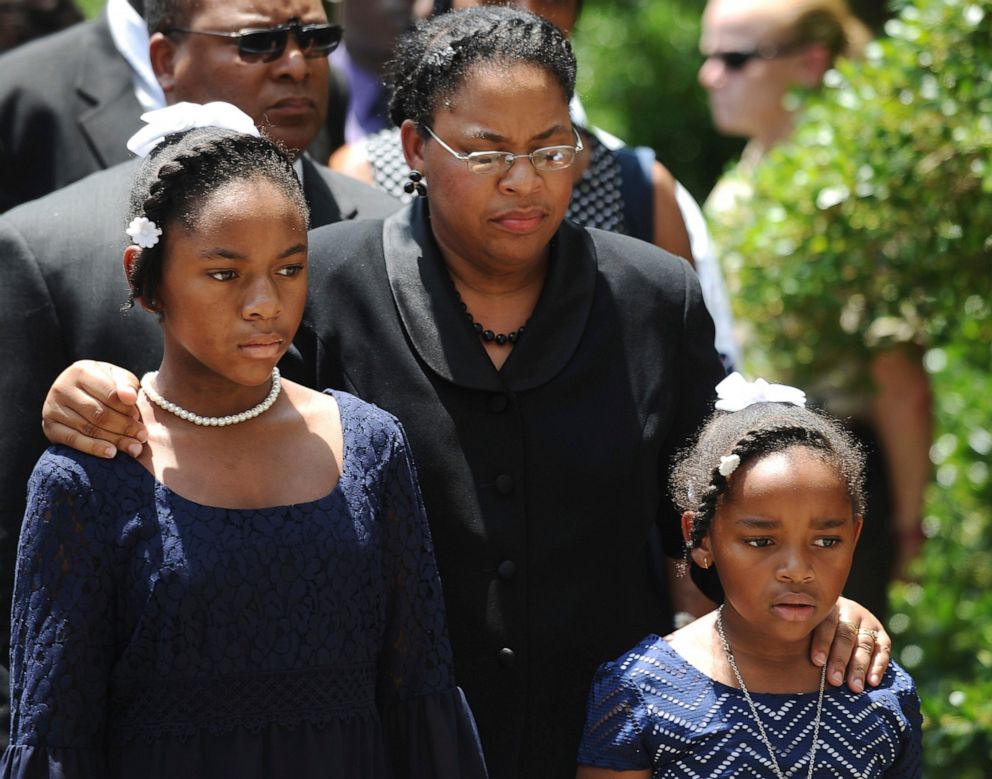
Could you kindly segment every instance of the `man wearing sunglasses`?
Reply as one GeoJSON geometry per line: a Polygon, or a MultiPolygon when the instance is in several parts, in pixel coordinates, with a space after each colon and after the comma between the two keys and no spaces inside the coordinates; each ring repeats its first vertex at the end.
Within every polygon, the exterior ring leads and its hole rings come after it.
{"type": "MultiPolygon", "coordinates": [[[[34,462],[46,445],[36,420],[48,388],[59,372],[77,358],[98,358],[147,370],[157,365],[161,351],[161,331],[153,317],[120,314],[127,292],[119,258],[127,237],[124,232],[128,194],[140,160],[132,160],[93,174],[59,190],[0,215],[0,329],[9,334],[0,347],[0,357],[11,368],[0,372],[0,493],[0,658],[6,659],[13,566],[28,477],[34,462]]],[[[329,26],[319,0],[148,0],[144,11],[151,28],[151,61],[168,103],[228,101],[247,112],[261,130],[299,154],[296,164],[311,211],[311,227],[348,219],[385,217],[401,205],[388,195],[313,162],[303,152],[321,128],[327,108],[328,70],[327,54],[341,37],[339,28],[329,26]]],[[[4,684],[0,702],[7,696],[4,684]]]]}
{"type": "Polygon", "coordinates": [[[221,100],[238,106],[254,119],[259,129],[295,150],[305,149],[323,126],[328,106],[329,65],[326,57],[341,41],[341,27],[329,25],[319,0],[288,0],[271,3],[271,13],[266,12],[266,3],[228,2],[179,3],[174,0],[146,0],[146,20],[151,33],[149,57],[168,99],[202,102],[221,100]],[[197,10],[191,13],[179,13],[192,4],[197,10]]]}
{"type": "MultiPolygon", "coordinates": [[[[124,145],[127,138],[141,127],[140,113],[165,106],[165,96],[149,61],[148,30],[144,19],[144,0],[108,0],[98,17],[0,56],[0,212],[49,193],[93,173],[130,159],[124,145]]],[[[348,90],[343,73],[333,73],[329,89],[335,101],[333,112],[325,110],[325,125],[310,146],[318,159],[325,160],[332,149],[343,142],[345,106],[348,90]]],[[[322,21],[323,30],[303,30],[303,37],[322,37],[311,50],[332,49],[339,31],[322,21]]]]}
{"type": "Polygon", "coordinates": [[[838,55],[858,52],[868,38],[868,31],[849,11],[844,0],[709,0],[703,14],[700,47],[704,60],[699,72],[699,81],[707,91],[714,124],[723,134],[748,138],[748,146],[742,158],[751,165],[792,131],[792,112],[785,103],[786,94],[793,88],[817,88],[838,55]]]}

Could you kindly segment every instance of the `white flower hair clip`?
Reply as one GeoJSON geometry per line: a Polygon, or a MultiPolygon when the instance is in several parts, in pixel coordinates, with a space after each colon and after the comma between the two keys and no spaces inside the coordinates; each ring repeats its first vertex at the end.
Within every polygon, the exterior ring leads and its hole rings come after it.
{"type": "Polygon", "coordinates": [[[162,230],[151,220],[144,216],[140,216],[132,219],[125,232],[131,237],[134,244],[144,249],[149,249],[155,246],[158,242],[159,238],[162,234],[162,230]]]}
{"type": "Polygon", "coordinates": [[[730,476],[738,467],[740,465],[741,459],[739,455],[735,454],[725,455],[720,457],[719,473],[726,478],[730,476]]]}
{"type": "Polygon", "coordinates": [[[259,137],[259,132],[251,117],[232,104],[220,101],[203,104],[183,102],[141,114],[141,118],[147,125],[135,133],[127,142],[127,148],[138,156],[144,157],[168,135],[195,128],[216,127],[259,137]]]}
{"type": "Polygon", "coordinates": [[[734,372],[721,381],[716,387],[718,399],[715,405],[716,410],[735,412],[755,403],[764,402],[787,403],[801,407],[806,406],[806,396],[803,391],[787,385],[771,384],[760,378],[750,383],[738,372],[734,372]]]}

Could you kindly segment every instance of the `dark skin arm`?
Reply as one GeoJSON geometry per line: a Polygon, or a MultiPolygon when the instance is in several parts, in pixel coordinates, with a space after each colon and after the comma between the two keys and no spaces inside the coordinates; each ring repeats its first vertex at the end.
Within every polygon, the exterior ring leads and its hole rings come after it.
{"type": "MultiPolygon", "coordinates": [[[[100,457],[114,457],[119,450],[138,457],[147,435],[136,408],[138,379],[128,371],[109,364],[92,361],[78,361],[64,370],[50,390],[43,408],[43,429],[48,440],[100,457]]],[[[857,603],[841,598],[830,614],[813,633],[811,660],[816,666],[828,662],[828,682],[837,687],[846,679],[849,687],[855,691],[864,690],[865,680],[872,686],[878,685],[889,663],[892,645],[890,638],[877,618],[857,603]],[[879,632],[876,641],[859,629],[879,632]]],[[[683,608],[685,604],[676,603],[676,608],[683,608]]]]}

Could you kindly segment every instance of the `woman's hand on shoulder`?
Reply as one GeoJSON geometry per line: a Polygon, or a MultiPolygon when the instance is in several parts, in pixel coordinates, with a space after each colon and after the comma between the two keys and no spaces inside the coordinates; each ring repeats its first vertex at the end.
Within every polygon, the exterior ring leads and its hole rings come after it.
{"type": "Polygon", "coordinates": [[[43,405],[41,425],[48,440],[95,456],[112,458],[120,451],[126,451],[134,457],[140,456],[147,435],[136,406],[139,382],[132,373],[111,364],[89,360],[76,361],[62,372],[51,387],[43,405]]]}
{"type": "Polygon", "coordinates": [[[840,686],[846,680],[849,688],[857,693],[863,691],[866,685],[878,686],[891,660],[892,642],[883,625],[874,615],[861,605],[845,598],[840,598],[828,616],[814,631],[811,652],[811,661],[817,665],[828,664],[827,679],[833,686],[840,686]]]}

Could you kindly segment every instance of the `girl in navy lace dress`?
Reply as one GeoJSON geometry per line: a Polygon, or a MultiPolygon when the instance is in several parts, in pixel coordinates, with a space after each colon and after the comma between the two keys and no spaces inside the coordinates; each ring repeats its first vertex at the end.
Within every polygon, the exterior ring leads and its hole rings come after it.
{"type": "Polygon", "coordinates": [[[160,318],[166,347],[159,372],[144,376],[138,404],[150,441],[141,457],[104,460],[59,447],[48,449],[33,472],[19,549],[12,626],[12,732],[2,765],[3,777],[460,777],[485,775],[474,723],[453,678],[441,593],[423,508],[403,430],[392,416],[343,392],[321,394],[281,379],[276,365],[289,349],[307,297],[307,208],[290,160],[269,140],[224,130],[204,129],[168,136],[146,161],[134,189],[124,262],[134,298],[160,318]]]}
{"type": "MultiPolygon", "coordinates": [[[[921,777],[921,721],[918,698],[911,678],[893,662],[879,686],[862,693],[825,686],[824,669],[809,662],[810,634],[836,600],[846,580],[862,524],[864,457],[849,435],[833,420],[805,408],[804,393],[782,385],[749,384],[735,373],[718,386],[717,412],[705,425],[695,445],[683,455],[673,474],[673,493],[683,512],[682,524],[690,565],[716,569],[726,596],[721,607],[663,639],[650,635],[625,655],[599,668],[590,696],[585,731],[579,754],[579,779],[690,777],[921,777]]],[[[858,642],[874,642],[875,630],[859,630],[858,642]]]]}

